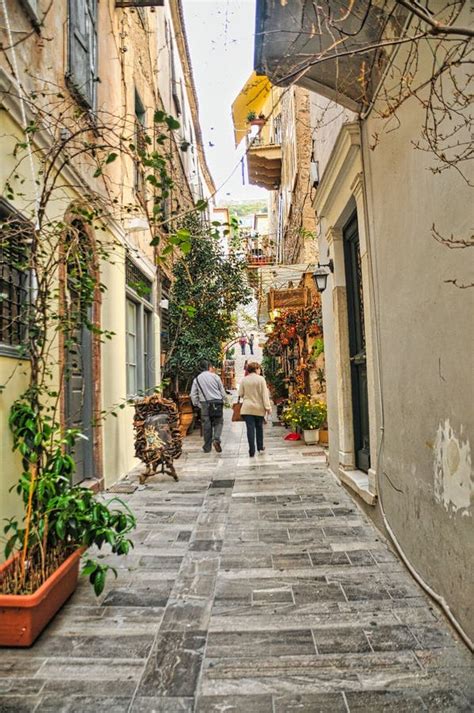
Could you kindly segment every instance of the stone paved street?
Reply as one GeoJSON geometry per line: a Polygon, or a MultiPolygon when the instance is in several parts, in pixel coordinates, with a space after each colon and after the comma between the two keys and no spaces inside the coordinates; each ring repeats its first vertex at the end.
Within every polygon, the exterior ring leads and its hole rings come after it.
{"type": "Polygon", "coordinates": [[[202,454],[198,434],[187,439],[185,453],[179,463],[180,483],[161,476],[151,480],[145,489],[124,496],[139,518],[135,549],[129,557],[117,560],[119,575],[97,602],[86,581],[30,651],[1,650],[1,712],[95,712],[238,713],[424,711],[472,711],[473,666],[469,652],[452,634],[445,621],[406,572],[376,530],[326,470],[324,454],[317,448],[284,442],[281,427],[266,427],[267,455],[249,460],[242,425],[231,423],[228,411],[223,454],[202,454]]]}

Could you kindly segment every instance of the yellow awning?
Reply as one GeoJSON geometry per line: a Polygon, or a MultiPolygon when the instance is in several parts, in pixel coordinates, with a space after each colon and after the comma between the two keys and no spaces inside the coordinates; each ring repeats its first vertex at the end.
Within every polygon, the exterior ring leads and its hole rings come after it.
{"type": "Polygon", "coordinates": [[[257,76],[254,70],[232,105],[232,111],[236,148],[248,132],[247,115],[253,111],[258,115],[261,111],[270,93],[272,84],[266,76],[257,76]]]}

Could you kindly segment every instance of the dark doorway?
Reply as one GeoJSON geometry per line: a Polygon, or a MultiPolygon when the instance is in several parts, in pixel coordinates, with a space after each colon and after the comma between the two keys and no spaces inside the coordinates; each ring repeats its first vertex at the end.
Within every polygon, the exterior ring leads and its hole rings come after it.
{"type": "Polygon", "coordinates": [[[65,421],[68,428],[78,429],[83,436],[78,438],[72,454],[77,465],[73,478],[73,484],[77,484],[86,479],[94,477],[93,420],[94,407],[93,400],[93,365],[92,332],[86,325],[91,324],[93,305],[90,301],[85,303],[81,294],[78,272],[94,264],[93,254],[88,235],[79,221],[74,221],[71,227],[71,234],[66,242],[67,255],[65,289],[66,307],[71,318],[71,331],[65,334],[64,356],[65,360],[65,421]]]}
{"type": "Polygon", "coordinates": [[[351,371],[355,464],[358,469],[367,472],[370,466],[369,421],[365,330],[360,248],[358,231],[357,214],[355,213],[343,229],[346,283],[347,289],[350,363],[351,371]]]}

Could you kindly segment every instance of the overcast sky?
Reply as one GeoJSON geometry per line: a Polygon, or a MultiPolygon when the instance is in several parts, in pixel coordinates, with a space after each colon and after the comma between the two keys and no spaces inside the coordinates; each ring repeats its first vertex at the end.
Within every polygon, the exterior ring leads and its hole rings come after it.
{"type": "Polygon", "coordinates": [[[242,185],[242,170],[239,161],[244,151],[244,143],[235,151],[231,110],[231,105],[253,70],[254,31],[255,21],[255,0],[183,0],[185,23],[198,99],[205,152],[211,172],[217,187],[219,204],[224,204],[230,199],[267,199],[267,191],[254,186],[242,185]]]}

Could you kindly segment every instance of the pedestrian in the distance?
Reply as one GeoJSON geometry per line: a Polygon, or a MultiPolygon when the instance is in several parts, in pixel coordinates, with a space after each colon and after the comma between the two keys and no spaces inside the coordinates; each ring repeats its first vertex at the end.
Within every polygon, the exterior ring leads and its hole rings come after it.
{"type": "Polygon", "coordinates": [[[257,373],[260,368],[259,364],[255,362],[249,362],[247,368],[249,373],[247,377],[241,381],[239,389],[239,396],[242,400],[241,415],[246,424],[247,434],[249,449],[249,456],[254,458],[256,450],[260,453],[264,452],[264,441],[263,428],[265,415],[271,413],[271,406],[268,389],[264,378],[257,373]]]}
{"type": "Polygon", "coordinates": [[[243,335],[242,335],[239,340],[239,342],[241,349],[241,354],[244,355],[246,354],[246,350],[247,338],[243,335]]]}
{"type": "Polygon", "coordinates": [[[254,355],[254,334],[251,333],[248,341],[250,352],[251,355],[254,355]]]}
{"type": "Polygon", "coordinates": [[[226,397],[226,393],[220,377],[214,371],[214,367],[204,360],[200,363],[201,373],[193,380],[191,391],[191,399],[194,405],[200,408],[203,428],[203,451],[209,453],[212,449],[212,444],[218,453],[222,452],[221,439],[223,427],[223,408],[226,397]]]}

